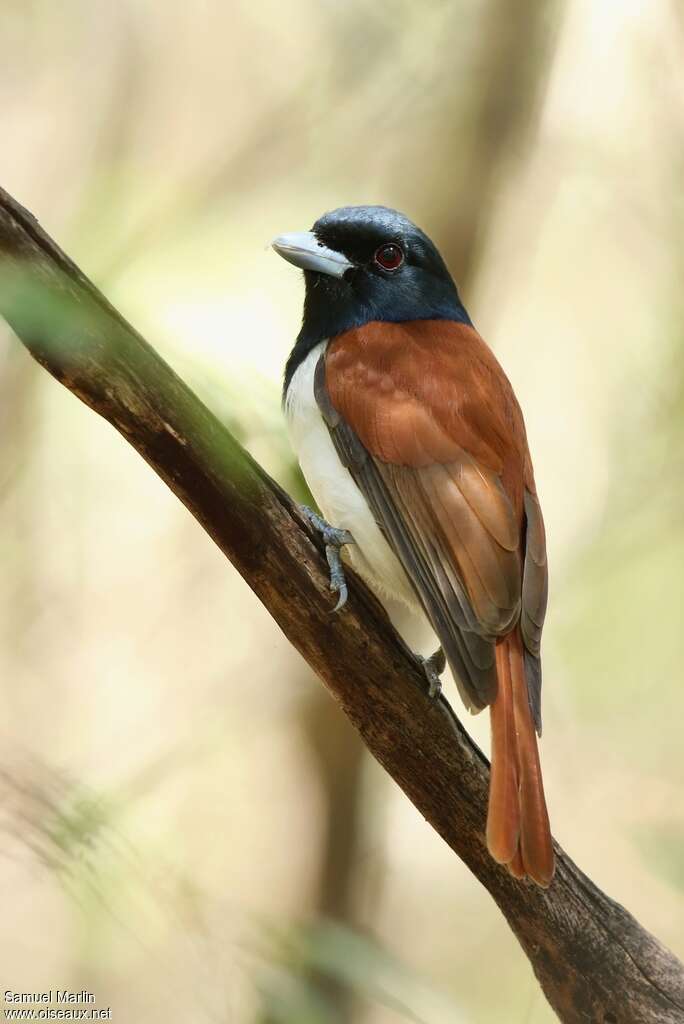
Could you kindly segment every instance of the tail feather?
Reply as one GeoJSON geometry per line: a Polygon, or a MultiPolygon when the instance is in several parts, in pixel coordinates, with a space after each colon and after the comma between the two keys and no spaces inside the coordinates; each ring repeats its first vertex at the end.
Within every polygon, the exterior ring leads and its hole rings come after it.
{"type": "Polygon", "coordinates": [[[519,845],[512,860],[506,864],[506,868],[513,877],[520,880],[524,879],[527,875],[519,845]]]}
{"type": "Polygon", "coordinates": [[[548,886],[553,876],[555,863],[550,827],[544,792],[535,728],[529,703],[521,640],[517,632],[511,639],[509,650],[513,688],[513,699],[515,726],[518,742],[518,768],[520,779],[520,812],[521,816],[520,847],[523,863],[528,874],[542,886],[548,886]]]}
{"type": "Polygon", "coordinates": [[[513,860],[519,845],[520,825],[518,762],[510,662],[504,644],[496,646],[496,663],[498,683],[497,695],[490,708],[492,739],[492,751],[487,828],[487,845],[492,856],[498,863],[507,864],[513,860]]]}
{"type": "Polygon", "coordinates": [[[547,887],[553,877],[555,862],[533,718],[528,699],[522,642],[517,629],[496,646],[496,659],[498,686],[497,696],[491,707],[492,737],[492,762],[487,830],[487,846],[495,860],[506,865],[515,878],[528,875],[542,886],[547,887]]]}

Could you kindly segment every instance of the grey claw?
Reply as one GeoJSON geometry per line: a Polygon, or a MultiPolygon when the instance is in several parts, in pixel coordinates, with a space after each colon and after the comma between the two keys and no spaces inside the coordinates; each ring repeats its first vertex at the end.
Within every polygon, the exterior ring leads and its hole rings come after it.
{"type": "Polygon", "coordinates": [[[417,656],[429,685],[428,695],[430,700],[435,700],[441,695],[441,682],[439,677],[446,667],[446,658],[441,646],[435,653],[428,658],[417,656]]]}
{"type": "Polygon", "coordinates": [[[429,689],[428,693],[429,699],[434,701],[438,699],[441,694],[442,688],[441,682],[438,678],[429,680],[429,689]]]}
{"type": "Polygon", "coordinates": [[[326,546],[326,556],[330,570],[330,589],[339,594],[337,603],[332,613],[338,612],[346,603],[348,596],[348,591],[340,554],[339,546],[333,545],[328,543],[326,546]]]}
{"type": "Polygon", "coordinates": [[[331,613],[334,614],[340,611],[346,603],[348,598],[348,589],[345,581],[339,586],[339,597],[337,602],[331,613]]]}
{"type": "Polygon", "coordinates": [[[332,612],[333,614],[341,610],[347,602],[348,596],[348,589],[340,554],[340,548],[347,544],[354,543],[352,534],[347,530],[331,526],[322,517],[306,506],[300,506],[302,513],[312,526],[322,537],[324,541],[326,558],[330,569],[330,589],[339,595],[337,603],[332,612]]]}

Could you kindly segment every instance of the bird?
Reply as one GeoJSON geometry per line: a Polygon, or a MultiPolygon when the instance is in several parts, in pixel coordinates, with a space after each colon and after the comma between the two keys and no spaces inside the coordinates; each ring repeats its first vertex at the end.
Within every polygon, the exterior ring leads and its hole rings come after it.
{"type": "Polygon", "coordinates": [[[304,272],[303,324],[284,368],[283,404],[289,435],[310,490],[322,514],[307,510],[307,516],[323,536],[339,608],[348,594],[340,550],[382,601],[397,600],[426,618],[441,647],[425,665],[432,697],[439,691],[438,675],[447,660],[465,707],[474,714],[489,706],[491,726],[491,767],[485,838],[490,855],[517,879],[528,879],[545,888],[553,881],[555,861],[537,742],[541,732],[541,636],[547,604],[548,584],[545,531],[521,409],[500,363],[473,325],[446,264],[434,242],[404,214],[383,206],[345,206],[322,215],[309,231],[279,235],[271,244],[279,255],[304,272]]]}

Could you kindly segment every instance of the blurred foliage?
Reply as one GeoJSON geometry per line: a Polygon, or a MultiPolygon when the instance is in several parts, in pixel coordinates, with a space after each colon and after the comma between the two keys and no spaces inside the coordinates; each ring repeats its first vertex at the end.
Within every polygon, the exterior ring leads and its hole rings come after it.
{"type": "MultiPolygon", "coordinates": [[[[586,717],[610,722],[616,705],[645,705],[621,739],[632,748],[647,716],[662,720],[663,703],[677,700],[683,678],[676,668],[684,663],[683,605],[681,579],[684,562],[684,467],[681,440],[684,435],[684,319],[677,294],[670,301],[667,320],[661,323],[666,342],[656,354],[657,364],[650,369],[651,391],[643,395],[643,379],[635,374],[629,382],[628,394],[636,396],[628,408],[629,415],[617,418],[612,434],[612,463],[615,468],[604,499],[604,514],[569,575],[568,588],[575,601],[561,637],[565,658],[574,670],[581,710],[586,717]],[[670,326],[670,309],[677,312],[670,326]]],[[[666,770],[681,748],[678,726],[666,721],[660,727],[660,742],[640,751],[644,767],[666,770]]],[[[684,763],[674,769],[684,784],[684,763]]]]}
{"type": "Polygon", "coordinates": [[[340,1018],[337,1008],[312,990],[306,979],[312,972],[342,984],[367,1002],[376,1003],[393,1011],[397,1019],[419,1024],[446,1022],[457,1024],[467,1019],[456,1003],[417,975],[408,966],[390,955],[375,942],[336,923],[322,920],[313,926],[273,930],[262,956],[268,965],[259,982],[264,998],[267,1019],[284,1024],[337,1024],[340,1018]]]}
{"type": "Polygon", "coordinates": [[[649,830],[641,829],[635,834],[635,840],[646,864],[677,889],[684,890],[684,826],[678,821],[671,824],[662,824],[649,830]]]}

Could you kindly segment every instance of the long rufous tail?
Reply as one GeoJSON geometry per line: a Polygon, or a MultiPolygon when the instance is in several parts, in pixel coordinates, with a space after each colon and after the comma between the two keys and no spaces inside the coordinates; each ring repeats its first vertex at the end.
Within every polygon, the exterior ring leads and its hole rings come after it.
{"type": "Polygon", "coordinates": [[[487,828],[487,844],[492,857],[498,862],[506,865],[513,876],[520,878],[528,876],[543,887],[548,887],[554,874],[555,860],[545,799],[535,730],[528,697],[521,637],[517,629],[496,645],[496,662],[498,685],[497,695],[490,709],[492,738],[491,771],[487,828]]]}

